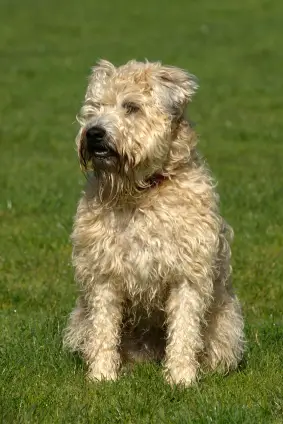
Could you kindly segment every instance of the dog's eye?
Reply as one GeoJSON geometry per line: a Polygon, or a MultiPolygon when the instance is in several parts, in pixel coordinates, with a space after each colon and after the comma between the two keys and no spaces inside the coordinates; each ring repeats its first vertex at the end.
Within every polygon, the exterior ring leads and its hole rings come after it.
{"type": "Polygon", "coordinates": [[[100,104],[102,103],[95,102],[94,101],[93,106],[95,109],[100,109],[102,105],[100,104]]]}
{"type": "Polygon", "coordinates": [[[140,112],[140,108],[136,103],[130,102],[124,102],[122,105],[122,106],[126,111],[127,114],[133,114],[138,112],[139,110],[140,112]]]}

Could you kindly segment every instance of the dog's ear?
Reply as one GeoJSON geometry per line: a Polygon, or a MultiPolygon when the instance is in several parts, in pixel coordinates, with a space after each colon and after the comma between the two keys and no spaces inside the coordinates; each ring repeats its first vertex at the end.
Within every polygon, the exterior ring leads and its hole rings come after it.
{"type": "Polygon", "coordinates": [[[89,81],[87,90],[85,98],[86,97],[87,98],[94,94],[105,82],[107,78],[111,76],[115,71],[115,66],[110,62],[102,59],[97,62],[97,64],[93,67],[92,68],[91,73],[89,77],[89,81]]]}
{"type": "Polygon", "coordinates": [[[170,110],[173,115],[178,115],[180,116],[183,112],[186,106],[191,100],[198,87],[197,78],[193,75],[179,68],[168,66],[160,66],[155,75],[157,79],[158,83],[158,95],[162,101],[170,110]]]}
{"type": "Polygon", "coordinates": [[[101,78],[101,75],[110,76],[112,75],[116,68],[115,67],[112,63],[106,60],[100,59],[97,63],[92,69],[92,73],[91,76],[100,76],[101,78]]]}

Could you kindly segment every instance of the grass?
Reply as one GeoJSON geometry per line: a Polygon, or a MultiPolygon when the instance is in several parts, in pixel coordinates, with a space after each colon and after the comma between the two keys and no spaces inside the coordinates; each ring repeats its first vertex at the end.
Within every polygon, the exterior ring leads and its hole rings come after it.
{"type": "Polygon", "coordinates": [[[124,0],[118,2],[87,0],[80,2],[69,0],[41,2],[34,0],[3,0],[1,4],[0,29],[1,82],[0,87],[1,141],[0,194],[1,368],[1,418],[3,423],[124,423],[128,424],[197,423],[283,423],[283,327],[282,314],[283,292],[283,243],[282,164],[283,160],[282,79],[283,53],[282,19],[283,5],[279,0],[248,0],[150,1],[135,2],[124,0]],[[84,380],[84,367],[80,360],[62,350],[61,333],[76,296],[70,259],[71,249],[69,238],[77,201],[85,180],[80,173],[74,148],[74,139],[77,128],[73,123],[82,99],[88,71],[98,57],[108,58],[118,64],[133,57],[157,60],[187,68],[199,77],[201,88],[190,111],[200,136],[200,146],[219,182],[223,213],[234,228],[236,236],[233,248],[234,283],[243,305],[248,345],[244,363],[238,371],[227,376],[210,375],[203,378],[198,386],[186,390],[172,389],[163,382],[159,367],[150,364],[136,367],[132,373],[127,373],[116,383],[90,384],[84,380]]]}

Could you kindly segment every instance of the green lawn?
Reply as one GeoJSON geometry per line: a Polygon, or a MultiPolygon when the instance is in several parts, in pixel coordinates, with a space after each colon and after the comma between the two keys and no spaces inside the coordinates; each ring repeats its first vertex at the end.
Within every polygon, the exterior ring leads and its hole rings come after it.
{"type": "Polygon", "coordinates": [[[283,423],[283,143],[282,139],[283,127],[283,34],[282,29],[283,3],[279,0],[219,0],[139,1],[121,0],[117,2],[89,0],[77,1],[2,0],[0,8],[0,153],[0,241],[1,321],[1,418],[3,423],[95,423],[150,424],[229,423],[283,423]],[[248,343],[244,362],[238,371],[225,377],[215,375],[205,376],[197,386],[186,390],[172,389],[164,383],[159,367],[151,364],[137,367],[115,383],[88,384],[84,378],[84,367],[80,360],[63,351],[61,333],[76,296],[73,274],[70,264],[71,248],[69,237],[77,202],[84,183],[77,161],[74,140],[77,129],[75,117],[83,97],[89,68],[100,57],[121,63],[131,58],[157,60],[186,68],[199,77],[201,87],[191,107],[191,117],[200,135],[200,147],[219,182],[223,213],[235,230],[233,250],[234,283],[243,305],[248,343]]]}

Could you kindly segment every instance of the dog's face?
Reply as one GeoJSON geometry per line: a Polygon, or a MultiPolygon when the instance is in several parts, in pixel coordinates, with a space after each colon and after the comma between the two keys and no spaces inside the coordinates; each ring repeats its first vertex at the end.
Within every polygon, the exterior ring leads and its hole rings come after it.
{"type": "Polygon", "coordinates": [[[132,61],[123,66],[117,68],[109,62],[100,61],[93,71],[90,77],[83,107],[78,118],[81,128],[77,137],[78,150],[81,164],[85,168],[90,164],[93,169],[126,175],[132,179],[142,180],[161,170],[164,163],[167,160],[175,130],[176,123],[182,116],[186,107],[197,87],[195,78],[184,71],[173,67],[163,66],[159,63],[141,63],[132,61]]]}

